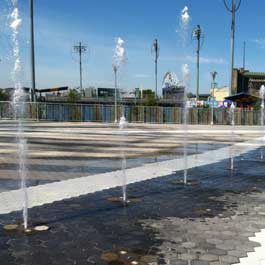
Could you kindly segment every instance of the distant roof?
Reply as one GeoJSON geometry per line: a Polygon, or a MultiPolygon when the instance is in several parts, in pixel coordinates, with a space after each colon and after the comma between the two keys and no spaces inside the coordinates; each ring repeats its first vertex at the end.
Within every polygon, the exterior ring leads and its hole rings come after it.
{"type": "Polygon", "coordinates": [[[224,98],[230,100],[234,102],[240,102],[238,101],[251,104],[252,103],[257,102],[255,101],[259,100],[259,97],[258,97],[254,95],[249,94],[249,93],[242,92],[237,94],[236,94],[232,96],[226,97],[224,98]]]}
{"type": "MultiPolygon", "coordinates": [[[[7,87],[9,88],[0,88],[0,90],[6,91],[7,92],[11,92],[15,90],[15,88],[7,87]]],[[[23,87],[24,91],[29,91],[30,89],[31,88],[25,87],[23,87]]]]}
{"type": "Polygon", "coordinates": [[[247,77],[264,77],[265,79],[265,72],[244,72],[243,75],[247,77]]]}

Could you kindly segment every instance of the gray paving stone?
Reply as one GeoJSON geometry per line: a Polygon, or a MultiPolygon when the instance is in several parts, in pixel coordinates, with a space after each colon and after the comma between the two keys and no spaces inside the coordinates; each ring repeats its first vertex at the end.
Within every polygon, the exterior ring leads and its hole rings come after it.
{"type": "Polygon", "coordinates": [[[209,253],[214,255],[221,256],[227,255],[227,251],[225,250],[220,249],[216,248],[217,249],[213,249],[209,250],[209,253]]]}
{"type": "Polygon", "coordinates": [[[239,258],[237,258],[233,256],[225,255],[227,256],[221,256],[219,259],[220,261],[226,263],[230,264],[239,263],[239,258]]]}
{"type": "Polygon", "coordinates": [[[223,244],[220,244],[216,245],[217,248],[223,250],[229,251],[230,250],[234,250],[236,247],[234,245],[228,244],[230,245],[223,244]]]}
{"type": "Polygon", "coordinates": [[[218,245],[223,244],[223,240],[222,240],[215,238],[210,238],[212,239],[207,239],[207,242],[213,244],[218,245]]]}
{"type": "Polygon", "coordinates": [[[206,261],[198,260],[193,260],[191,263],[191,265],[209,265],[210,263],[206,261]]]}
{"type": "Polygon", "coordinates": [[[228,254],[229,256],[233,256],[239,258],[247,257],[247,253],[243,251],[235,250],[231,250],[233,251],[228,251],[228,254]]]}
{"type": "Polygon", "coordinates": [[[182,247],[190,249],[191,248],[195,248],[196,244],[197,243],[191,242],[186,242],[181,244],[182,247]]]}
{"type": "Polygon", "coordinates": [[[207,261],[217,261],[219,259],[217,255],[209,254],[204,254],[200,256],[200,260],[207,261]]]}
{"type": "Polygon", "coordinates": [[[231,264],[219,261],[214,261],[216,262],[210,262],[210,265],[231,265],[231,264]]]}

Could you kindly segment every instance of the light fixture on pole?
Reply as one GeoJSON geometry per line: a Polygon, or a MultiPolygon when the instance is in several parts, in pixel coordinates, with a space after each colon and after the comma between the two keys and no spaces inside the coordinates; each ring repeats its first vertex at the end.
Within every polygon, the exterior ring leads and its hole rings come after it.
{"type": "Polygon", "coordinates": [[[197,102],[199,100],[200,86],[200,53],[202,46],[202,41],[204,38],[204,34],[202,29],[200,25],[197,25],[193,30],[192,34],[192,38],[196,40],[197,42],[197,51],[196,49],[197,57],[197,79],[196,94],[196,98],[197,102]]]}
{"type": "Polygon", "coordinates": [[[157,100],[158,97],[158,60],[160,53],[160,48],[159,44],[158,39],[155,39],[153,42],[151,50],[152,55],[154,56],[155,66],[155,94],[157,100]]]}
{"type": "Polygon", "coordinates": [[[232,2],[231,7],[227,4],[227,0],[223,0],[225,6],[228,11],[232,13],[231,32],[231,59],[230,57],[231,70],[230,83],[229,96],[233,95],[232,94],[233,80],[234,59],[235,40],[235,33],[236,17],[236,13],[239,9],[241,5],[242,0],[239,0],[239,4],[237,0],[231,0],[232,2]]]}
{"type": "Polygon", "coordinates": [[[214,125],[214,106],[215,96],[214,91],[216,86],[216,82],[215,82],[217,74],[219,74],[215,71],[214,71],[210,73],[212,78],[211,89],[211,125],[214,125]]]}
{"type": "Polygon", "coordinates": [[[30,47],[31,53],[30,51],[31,59],[31,84],[32,82],[31,100],[34,102],[36,102],[36,85],[35,66],[35,49],[34,30],[34,5],[33,0],[29,0],[30,12],[30,47]]]}
{"type": "Polygon", "coordinates": [[[83,95],[84,94],[83,87],[83,71],[82,58],[83,54],[87,52],[87,46],[83,45],[82,42],[79,42],[78,44],[73,47],[74,48],[74,52],[76,52],[79,56],[79,65],[80,81],[80,91],[83,95]]]}

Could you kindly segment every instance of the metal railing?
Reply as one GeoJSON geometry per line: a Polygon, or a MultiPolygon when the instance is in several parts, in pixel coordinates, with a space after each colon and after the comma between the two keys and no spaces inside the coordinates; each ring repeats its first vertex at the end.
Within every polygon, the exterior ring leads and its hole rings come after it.
{"type": "MultiPolygon", "coordinates": [[[[59,103],[45,103],[40,102],[36,103],[25,103],[25,119],[32,120],[58,121],[107,122],[114,122],[114,105],[92,104],[81,104],[59,103]]],[[[183,120],[183,109],[178,107],[142,106],[118,105],[118,118],[124,113],[128,122],[140,123],[177,124],[181,124],[183,120]]],[[[259,111],[243,109],[237,109],[235,112],[235,119],[236,125],[259,125],[261,116],[259,111]]],[[[188,124],[211,124],[211,108],[190,108],[188,111],[188,124]]],[[[229,109],[219,108],[214,110],[214,124],[221,125],[229,125],[229,109]]],[[[0,119],[15,119],[15,117],[11,102],[0,102],[0,119]]]]}

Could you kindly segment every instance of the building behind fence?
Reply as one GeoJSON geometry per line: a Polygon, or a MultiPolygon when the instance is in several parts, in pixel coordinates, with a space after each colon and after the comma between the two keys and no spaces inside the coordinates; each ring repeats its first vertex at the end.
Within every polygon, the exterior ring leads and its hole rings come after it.
{"type": "MultiPolygon", "coordinates": [[[[26,118],[30,120],[59,121],[104,122],[114,122],[114,105],[95,105],[79,104],[57,103],[26,103],[26,118]]],[[[183,120],[183,109],[178,107],[142,106],[126,106],[118,105],[118,115],[121,116],[124,112],[128,122],[135,123],[147,123],[170,124],[181,124],[183,120]]],[[[251,110],[237,109],[235,115],[236,125],[260,125],[260,111],[251,110]]],[[[211,108],[190,108],[188,112],[188,120],[189,124],[211,124],[211,108]]],[[[214,124],[223,125],[229,125],[229,109],[223,108],[216,108],[214,111],[214,124]]],[[[11,102],[0,102],[0,119],[15,119],[11,102]]]]}

